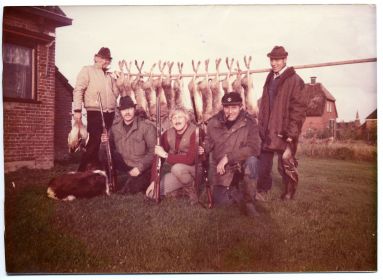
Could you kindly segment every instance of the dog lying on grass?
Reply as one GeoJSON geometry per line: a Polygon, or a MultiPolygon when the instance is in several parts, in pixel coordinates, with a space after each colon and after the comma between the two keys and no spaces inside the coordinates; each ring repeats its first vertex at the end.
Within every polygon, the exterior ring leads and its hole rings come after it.
{"type": "Polygon", "coordinates": [[[107,176],[105,171],[99,170],[90,170],[83,172],[70,172],[54,178],[49,182],[47,192],[48,197],[59,200],[71,201],[77,198],[89,198],[104,194],[110,195],[110,193],[107,176]]]}

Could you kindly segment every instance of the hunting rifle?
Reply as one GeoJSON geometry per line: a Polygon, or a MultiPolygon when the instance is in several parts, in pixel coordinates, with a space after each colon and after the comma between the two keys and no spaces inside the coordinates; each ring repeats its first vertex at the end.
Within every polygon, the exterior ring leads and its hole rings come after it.
{"type": "MultiPolygon", "coordinates": [[[[161,111],[160,96],[160,92],[158,89],[156,92],[156,141],[156,145],[160,145],[161,131],[161,111]]],[[[155,192],[155,198],[157,203],[161,202],[160,201],[160,191],[161,171],[161,157],[157,155],[156,156],[155,160],[156,162],[156,173],[154,190],[155,192]]]]}
{"type": "MultiPolygon", "coordinates": [[[[195,100],[193,95],[191,98],[196,123],[196,130],[195,134],[196,140],[196,144],[195,167],[195,186],[197,194],[198,196],[199,190],[199,184],[200,180],[199,175],[199,149],[201,137],[200,129],[203,129],[202,126],[201,120],[198,119],[198,115],[196,109],[195,100]]],[[[213,203],[212,194],[208,178],[208,176],[209,156],[208,156],[205,151],[204,157],[202,159],[202,170],[203,180],[205,184],[206,191],[208,199],[208,207],[210,210],[213,206],[213,203]]]]}
{"type": "MultiPolygon", "coordinates": [[[[111,191],[115,191],[116,184],[114,175],[113,160],[112,162],[111,149],[110,147],[109,136],[108,139],[105,146],[106,146],[107,162],[108,167],[107,174],[107,184],[109,188],[111,191]]],[[[104,133],[108,134],[103,114],[103,108],[100,93],[101,92],[97,92],[98,96],[98,100],[100,109],[101,119],[102,119],[103,133],[104,133]]]]}

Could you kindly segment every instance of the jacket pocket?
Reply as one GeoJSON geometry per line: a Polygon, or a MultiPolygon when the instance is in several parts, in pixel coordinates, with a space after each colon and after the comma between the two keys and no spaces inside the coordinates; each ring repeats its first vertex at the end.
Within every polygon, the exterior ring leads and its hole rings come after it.
{"type": "Polygon", "coordinates": [[[135,136],[133,140],[133,154],[139,156],[144,155],[145,153],[146,147],[145,142],[142,136],[135,136]]]}

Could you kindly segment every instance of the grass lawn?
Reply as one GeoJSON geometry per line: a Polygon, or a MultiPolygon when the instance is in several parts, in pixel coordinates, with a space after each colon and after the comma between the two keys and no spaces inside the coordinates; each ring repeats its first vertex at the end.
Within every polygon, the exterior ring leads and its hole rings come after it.
{"type": "Polygon", "coordinates": [[[71,202],[54,201],[46,197],[46,187],[49,180],[65,171],[74,170],[76,165],[59,165],[50,171],[34,170],[23,170],[5,175],[5,237],[6,269],[8,273],[116,273],[175,272],[284,272],[337,271],[377,271],[377,174],[376,163],[364,162],[302,158],[300,162],[301,179],[295,200],[286,202],[279,200],[282,189],[281,180],[275,168],[273,189],[267,196],[269,201],[256,203],[256,207],[261,215],[256,219],[247,218],[235,207],[217,208],[210,210],[197,206],[190,206],[186,199],[167,198],[158,205],[145,201],[144,195],[126,196],[116,194],[71,202]]]}

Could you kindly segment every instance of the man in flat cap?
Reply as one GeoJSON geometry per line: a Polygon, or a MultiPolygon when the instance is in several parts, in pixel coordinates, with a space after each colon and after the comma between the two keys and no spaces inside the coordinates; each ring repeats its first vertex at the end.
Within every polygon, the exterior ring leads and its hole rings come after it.
{"type": "MultiPolygon", "coordinates": [[[[156,130],[151,121],[140,116],[139,112],[136,111],[136,105],[133,101],[130,96],[125,96],[120,98],[120,104],[118,108],[122,117],[112,125],[110,135],[103,133],[101,139],[103,143],[110,140],[112,154],[112,158],[115,169],[122,175],[125,175],[120,177],[126,179],[124,183],[117,186],[120,193],[133,194],[140,192],[144,193],[150,182],[150,169],[154,156],[154,150],[156,142],[156,130]]],[[[122,180],[115,180],[119,182],[122,180]]]]}
{"type": "Polygon", "coordinates": [[[89,135],[88,141],[85,147],[86,149],[81,159],[78,171],[85,171],[89,166],[99,166],[99,160],[98,156],[100,144],[100,138],[103,131],[102,120],[98,98],[98,92],[100,93],[103,110],[103,115],[108,131],[113,122],[117,98],[119,94],[115,81],[107,71],[112,59],[109,48],[102,47],[97,54],[94,55],[94,64],[83,67],[77,77],[76,84],[73,93],[73,99],[74,119],[81,123],[82,115],[82,104],[86,110],[87,128],[89,135]]]}
{"type": "Polygon", "coordinates": [[[260,142],[257,121],[243,109],[241,95],[235,92],[229,92],[222,97],[222,101],[223,109],[211,118],[208,123],[204,149],[205,153],[211,153],[212,166],[214,167],[212,171],[213,199],[214,205],[237,203],[246,211],[247,215],[254,216],[258,216],[254,207],[251,194],[246,184],[238,184],[243,178],[243,163],[251,156],[258,156],[260,152],[260,142]]]}
{"type": "Polygon", "coordinates": [[[282,46],[275,46],[270,53],[267,54],[270,60],[271,70],[267,76],[262,95],[259,113],[259,126],[260,136],[262,140],[262,147],[259,159],[259,164],[257,188],[258,192],[256,196],[257,200],[265,200],[264,194],[270,190],[272,185],[272,179],[271,175],[274,153],[278,153],[278,170],[282,177],[284,186],[284,191],[281,197],[283,199],[292,199],[294,195],[298,181],[297,161],[295,157],[297,149],[298,140],[305,117],[307,104],[304,92],[304,82],[296,72],[293,67],[287,67],[287,58],[288,54],[282,46]]]}

